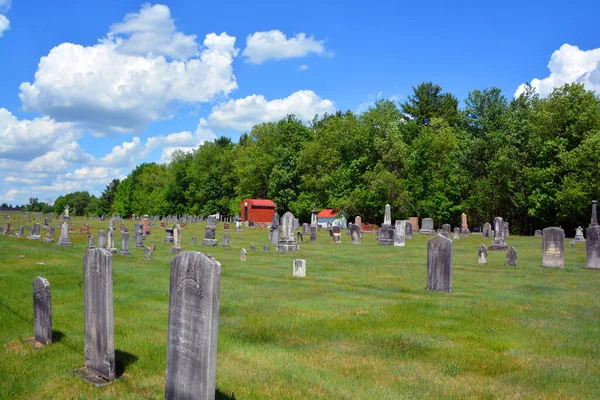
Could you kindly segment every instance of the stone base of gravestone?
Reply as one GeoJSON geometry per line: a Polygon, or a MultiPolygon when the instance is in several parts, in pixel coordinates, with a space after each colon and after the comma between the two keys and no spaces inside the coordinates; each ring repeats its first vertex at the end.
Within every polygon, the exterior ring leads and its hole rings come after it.
{"type": "Polygon", "coordinates": [[[508,248],[505,242],[502,238],[495,238],[491,245],[489,246],[489,250],[492,251],[503,251],[508,249],[508,248]]]}
{"type": "Polygon", "coordinates": [[[32,240],[42,240],[41,235],[31,235],[27,237],[27,239],[32,240]]]}
{"type": "Polygon", "coordinates": [[[298,251],[300,248],[296,241],[295,240],[292,240],[288,241],[280,241],[277,245],[277,252],[287,253],[290,252],[298,251]]]}
{"type": "Polygon", "coordinates": [[[182,248],[180,247],[178,247],[172,246],[169,252],[169,253],[174,254],[180,254],[178,253],[182,252],[182,248]]]}
{"type": "Polygon", "coordinates": [[[203,239],[203,245],[206,246],[210,246],[210,247],[214,246],[218,246],[218,240],[216,239],[203,239]]]}
{"type": "Polygon", "coordinates": [[[117,252],[118,252],[116,248],[109,248],[106,250],[108,250],[113,254],[117,254],[117,252]]]}
{"type": "Polygon", "coordinates": [[[112,384],[115,380],[110,381],[96,375],[96,374],[84,367],[72,371],[72,373],[80,377],[87,382],[91,383],[96,387],[103,387],[112,384]]]}
{"type": "Polygon", "coordinates": [[[64,246],[68,247],[73,245],[72,244],[69,239],[70,238],[61,236],[58,242],[58,245],[60,246],[64,246]]]}
{"type": "Polygon", "coordinates": [[[437,231],[432,229],[421,229],[418,231],[420,234],[429,235],[433,235],[437,234],[437,231]]]}
{"type": "Polygon", "coordinates": [[[379,236],[379,240],[378,244],[381,246],[393,246],[394,244],[394,232],[395,232],[391,225],[384,225],[378,230],[379,236]]]}
{"type": "Polygon", "coordinates": [[[130,252],[127,250],[122,250],[118,252],[120,253],[118,254],[123,255],[130,255],[130,252]]]}
{"type": "Polygon", "coordinates": [[[54,241],[54,239],[52,238],[43,238],[42,241],[46,243],[53,243],[54,241]]]}

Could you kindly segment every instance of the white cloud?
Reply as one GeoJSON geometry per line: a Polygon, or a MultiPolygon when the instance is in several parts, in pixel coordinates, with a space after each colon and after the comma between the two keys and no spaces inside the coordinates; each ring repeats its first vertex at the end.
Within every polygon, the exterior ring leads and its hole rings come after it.
{"type": "MultiPolygon", "coordinates": [[[[593,49],[587,51],[579,49],[579,47],[568,44],[563,44],[560,48],[553,53],[548,64],[550,75],[542,79],[533,79],[530,84],[541,96],[545,96],[552,92],[554,88],[562,86],[565,84],[574,82],[583,83],[586,89],[594,91],[600,94],[600,48],[593,49]]],[[[515,98],[525,91],[525,84],[521,84],[515,92],[515,98]]]]}
{"type": "Polygon", "coordinates": [[[143,4],[139,13],[131,13],[126,15],[123,23],[112,24],[108,37],[108,41],[118,43],[117,50],[124,53],[142,56],[156,56],[160,55],[176,59],[185,60],[198,54],[198,45],[196,41],[196,35],[186,35],[177,31],[168,7],[164,5],[157,5],[143,4]],[[118,35],[126,35],[124,37],[118,35]]]}
{"type": "Polygon", "coordinates": [[[322,99],[311,90],[302,90],[294,93],[287,98],[268,101],[261,95],[253,95],[240,99],[227,101],[214,107],[208,118],[208,125],[214,129],[230,129],[238,131],[250,131],[253,126],[260,123],[276,121],[291,113],[302,120],[308,120],[313,118],[315,114],[334,113],[335,109],[333,102],[326,99],[322,99]]]}
{"type": "Polygon", "coordinates": [[[37,118],[33,120],[19,120],[10,112],[4,108],[0,108],[0,158],[5,158],[13,160],[31,160],[48,152],[48,150],[57,149],[64,145],[78,139],[82,136],[82,131],[70,123],[58,123],[47,117],[37,118]]]}
{"type": "Polygon", "coordinates": [[[304,71],[310,68],[309,67],[309,66],[305,64],[301,64],[298,68],[300,71],[304,71]]]}
{"type": "Polygon", "coordinates": [[[278,30],[273,30],[262,32],[256,32],[250,35],[246,39],[246,47],[242,54],[246,58],[246,62],[254,64],[261,64],[270,59],[279,60],[289,58],[303,57],[312,53],[324,56],[332,55],[325,50],[324,41],[315,40],[313,36],[307,37],[305,33],[300,33],[295,36],[288,39],[285,34],[278,30]]]}
{"type": "Polygon", "coordinates": [[[63,43],[51,49],[48,55],[41,58],[33,83],[23,82],[20,86],[20,98],[26,111],[36,111],[60,121],[83,122],[97,135],[107,135],[110,131],[129,132],[142,129],[147,123],[171,116],[168,108],[179,103],[192,103],[209,102],[238,88],[232,67],[232,61],[239,51],[235,47],[235,38],[224,33],[217,35],[213,33],[206,35],[202,48],[198,53],[194,35],[187,36],[177,32],[167,6],[143,6],[139,14],[129,14],[123,23],[113,25],[107,37],[95,46],[85,46],[69,43],[63,43]],[[179,58],[169,62],[165,57],[179,58]],[[197,53],[193,58],[185,58],[197,53]]]}
{"type": "Polygon", "coordinates": [[[3,36],[4,32],[10,28],[10,23],[9,19],[5,17],[6,16],[0,14],[0,38],[3,36]]]}

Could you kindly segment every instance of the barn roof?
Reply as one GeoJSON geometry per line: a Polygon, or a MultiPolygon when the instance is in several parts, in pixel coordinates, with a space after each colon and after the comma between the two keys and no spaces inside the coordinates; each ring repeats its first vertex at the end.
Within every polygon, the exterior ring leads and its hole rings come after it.
{"type": "Polygon", "coordinates": [[[271,207],[275,208],[277,206],[276,205],[272,200],[264,199],[248,199],[248,203],[249,201],[251,204],[256,206],[271,207]]]}
{"type": "Polygon", "coordinates": [[[329,209],[324,209],[318,213],[317,217],[324,218],[332,218],[336,216],[339,212],[339,210],[329,209]]]}

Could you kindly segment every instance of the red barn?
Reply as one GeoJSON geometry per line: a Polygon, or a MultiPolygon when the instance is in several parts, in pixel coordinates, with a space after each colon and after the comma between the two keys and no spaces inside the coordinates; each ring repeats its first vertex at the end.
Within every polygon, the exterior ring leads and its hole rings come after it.
{"type": "Polygon", "coordinates": [[[243,199],[240,205],[242,222],[248,221],[263,222],[269,223],[272,222],[273,215],[275,212],[276,205],[273,201],[266,199],[243,199]]]}

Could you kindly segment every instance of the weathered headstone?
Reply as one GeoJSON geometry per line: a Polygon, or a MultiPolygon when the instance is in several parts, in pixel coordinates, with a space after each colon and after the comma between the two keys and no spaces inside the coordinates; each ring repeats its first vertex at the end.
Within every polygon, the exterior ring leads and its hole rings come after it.
{"type": "Polygon", "coordinates": [[[391,224],[391,208],[389,204],[386,204],[385,209],[384,218],[384,222],[382,226],[379,230],[379,235],[378,244],[381,246],[390,246],[394,245],[394,229],[391,224]]]}
{"type": "Polygon", "coordinates": [[[250,245],[249,248],[250,251],[254,251],[256,249],[255,245],[250,245]]]}
{"type": "Polygon", "coordinates": [[[192,244],[196,244],[197,242],[196,236],[192,236],[192,244]]]}
{"type": "Polygon", "coordinates": [[[448,238],[451,232],[451,225],[449,224],[442,224],[441,228],[444,233],[445,231],[448,235],[448,238]]]}
{"type": "Polygon", "coordinates": [[[306,275],[306,260],[300,259],[297,259],[293,260],[293,276],[296,277],[305,277],[306,275]]]}
{"type": "Polygon", "coordinates": [[[150,260],[152,257],[152,249],[149,247],[145,247],[144,251],[144,255],[146,259],[150,260]]]}
{"type": "Polygon", "coordinates": [[[451,240],[440,235],[428,240],[427,290],[452,292],[452,273],[453,251],[453,244],[451,240]]]}
{"type": "Polygon", "coordinates": [[[460,238],[460,229],[459,227],[455,227],[454,232],[453,240],[459,240],[460,238]]]}
{"type": "Polygon", "coordinates": [[[28,239],[33,240],[41,240],[40,228],[40,224],[39,223],[35,223],[33,226],[32,231],[31,231],[29,236],[28,239]]]}
{"type": "Polygon", "coordinates": [[[182,251],[181,244],[180,228],[179,224],[175,224],[173,228],[173,245],[170,250],[170,253],[175,254],[179,253],[182,251]]]}
{"type": "Polygon", "coordinates": [[[229,243],[230,239],[230,238],[229,234],[225,233],[223,234],[222,243],[222,247],[230,247],[229,243]]]}
{"type": "Polygon", "coordinates": [[[586,242],[586,240],[584,237],[583,232],[583,228],[580,227],[576,228],[576,232],[575,239],[574,237],[575,242],[586,242]]]}
{"type": "Polygon", "coordinates": [[[395,222],[394,239],[394,246],[400,247],[404,247],[405,245],[406,231],[406,221],[404,220],[396,220],[395,222]]]}
{"type": "Polygon", "coordinates": [[[173,229],[169,228],[166,228],[165,231],[165,237],[164,242],[168,242],[172,243],[173,241],[173,229]]]}
{"type": "Polygon", "coordinates": [[[245,262],[246,260],[246,251],[243,247],[240,252],[240,261],[245,262]]]}
{"type": "Polygon", "coordinates": [[[331,229],[331,236],[334,244],[335,243],[341,243],[341,227],[339,226],[333,226],[331,229]]]}
{"type": "Polygon", "coordinates": [[[269,251],[269,245],[264,245],[263,247],[263,251],[269,251]]]}
{"type": "Polygon", "coordinates": [[[24,227],[22,226],[18,226],[17,237],[19,238],[23,238],[24,236],[24,227]]]}
{"type": "Polygon", "coordinates": [[[505,241],[506,239],[504,236],[504,220],[500,217],[496,217],[494,220],[494,238],[492,243],[488,249],[492,251],[502,250],[506,250],[507,246],[505,241]]]}
{"type": "Polygon", "coordinates": [[[517,252],[513,245],[507,252],[507,258],[506,265],[509,266],[517,266],[517,252]]]}
{"type": "Polygon", "coordinates": [[[32,284],[33,288],[34,339],[37,342],[43,345],[49,345],[52,341],[52,318],[51,295],[51,290],[50,285],[46,278],[39,276],[34,279],[32,284]]]}
{"type": "Polygon", "coordinates": [[[70,246],[72,245],[69,238],[69,225],[65,222],[64,222],[61,227],[61,235],[58,242],[58,245],[63,246],[70,246]]]}
{"type": "Polygon", "coordinates": [[[586,230],[586,269],[600,269],[600,226],[597,221],[596,200],[592,200],[592,217],[591,222],[589,226],[586,230]]]}
{"type": "Polygon", "coordinates": [[[87,248],[90,249],[91,249],[95,248],[94,241],[94,236],[90,234],[88,237],[88,244],[87,248]]]}
{"type": "Polygon", "coordinates": [[[486,246],[483,244],[482,244],[479,249],[478,252],[479,259],[478,260],[478,264],[488,264],[487,256],[488,254],[486,246]]]}
{"type": "Polygon", "coordinates": [[[293,252],[299,250],[299,246],[294,236],[294,215],[290,212],[286,212],[281,219],[281,224],[278,229],[273,231],[273,233],[278,232],[281,236],[277,243],[277,252],[293,252]]]}
{"type": "Polygon", "coordinates": [[[296,235],[297,237],[297,241],[298,243],[302,243],[303,241],[303,236],[302,232],[298,231],[296,235]]]}
{"type": "Polygon", "coordinates": [[[206,246],[217,246],[218,244],[218,240],[216,240],[216,220],[214,216],[209,216],[207,220],[207,225],[205,229],[205,235],[203,241],[203,245],[206,246]]]}
{"type": "Polygon", "coordinates": [[[564,230],[558,227],[548,227],[543,230],[543,252],[542,267],[555,267],[564,268],[564,230]]]}
{"type": "Polygon", "coordinates": [[[540,230],[536,230],[534,234],[535,237],[542,237],[542,231],[540,230]]]}
{"type": "Polygon", "coordinates": [[[83,268],[84,316],[84,345],[85,367],[91,373],[105,380],[111,381],[116,378],[114,339],[113,288],[112,255],[107,249],[98,248],[87,250],[84,257],[83,268]]]}
{"type": "Polygon", "coordinates": [[[432,234],[436,234],[436,232],[434,229],[433,220],[429,218],[424,218],[422,221],[422,228],[418,231],[422,234],[430,235],[432,234]]]}
{"type": "Polygon", "coordinates": [[[405,238],[408,239],[412,239],[413,228],[412,225],[409,220],[405,220],[405,238]]]}
{"type": "Polygon", "coordinates": [[[106,239],[105,232],[102,230],[100,230],[98,234],[98,248],[101,248],[106,249],[106,239]]]}
{"type": "Polygon", "coordinates": [[[508,239],[509,235],[509,223],[507,222],[503,222],[502,230],[504,239],[508,239]]]}
{"type": "Polygon", "coordinates": [[[116,254],[117,250],[115,245],[114,234],[114,228],[113,228],[109,226],[108,230],[107,231],[107,250],[109,250],[112,254],[116,254]]]}
{"type": "Polygon", "coordinates": [[[279,241],[280,231],[280,217],[278,213],[274,212],[270,229],[271,237],[271,242],[273,245],[277,245],[279,241]]]}
{"type": "Polygon", "coordinates": [[[194,251],[186,251],[174,257],[171,263],[169,301],[165,399],[214,399],[216,390],[217,343],[218,333],[221,264],[209,255],[194,251]]]}
{"type": "Polygon", "coordinates": [[[123,255],[128,255],[130,254],[129,247],[129,233],[128,231],[124,231],[121,236],[121,249],[120,254],[123,255]]]}
{"type": "Polygon", "coordinates": [[[482,229],[482,234],[484,238],[490,238],[491,236],[491,225],[489,222],[485,222],[482,229]]]}
{"type": "Polygon", "coordinates": [[[360,227],[356,224],[353,224],[351,228],[350,227],[351,234],[351,238],[352,244],[361,244],[361,240],[362,234],[360,227]]]}
{"type": "Polygon", "coordinates": [[[302,233],[305,234],[309,234],[310,232],[310,225],[307,223],[303,223],[302,226],[302,233]]]}

